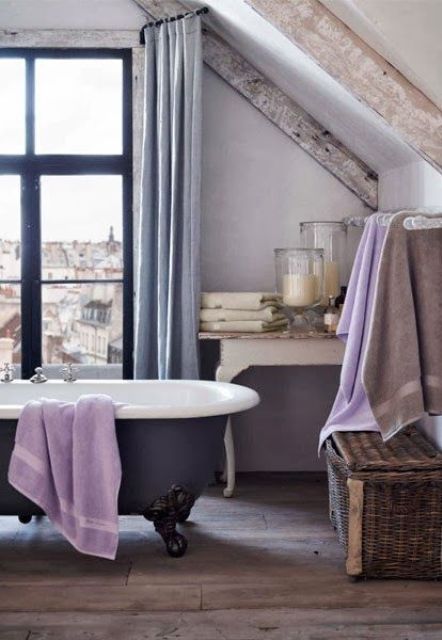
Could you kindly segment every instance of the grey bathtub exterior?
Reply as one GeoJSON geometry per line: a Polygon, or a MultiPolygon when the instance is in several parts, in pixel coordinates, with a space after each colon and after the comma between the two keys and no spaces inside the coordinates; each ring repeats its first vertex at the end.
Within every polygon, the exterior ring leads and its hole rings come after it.
{"type": "MultiPolygon", "coordinates": [[[[222,454],[224,431],[228,415],[220,416],[174,419],[117,419],[116,428],[122,466],[122,482],[119,495],[119,515],[140,514],[153,521],[155,527],[165,541],[169,555],[182,556],[188,546],[184,537],[175,530],[175,524],[186,519],[194,502],[214,476],[214,472],[222,454]]],[[[18,515],[22,522],[30,521],[31,517],[43,513],[36,505],[19,493],[8,483],[7,474],[14,443],[17,420],[0,420],[0,515],[18,515]]]]}

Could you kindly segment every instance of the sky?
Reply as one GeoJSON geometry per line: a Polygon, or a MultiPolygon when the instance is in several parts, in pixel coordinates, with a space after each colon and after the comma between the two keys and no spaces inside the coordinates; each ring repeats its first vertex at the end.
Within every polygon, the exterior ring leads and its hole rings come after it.
{"type": "MultiPolygon", "coordinates": [[[[119,154],[122,148],[122,65],[120,60],[56,60],[46,59],[36,61],[36,153],[119,154]]],[[[121,176],[45,176],[41,183],[42,241],[102,240],[107,238],[110,226],[114,226],[115,238],[121,240],[122,233],[122,206],[121,176]]],[[[9,99],[0,101],[0,154],[21,154],[24,149],[24,62],[18,59],[1,59],[0,64],[0,81],[3,95],[8,95],[9,99]]],[[[0,176],[0,239],[18,240],[20,224],[20,184],[18,176],[0,176]]]]}

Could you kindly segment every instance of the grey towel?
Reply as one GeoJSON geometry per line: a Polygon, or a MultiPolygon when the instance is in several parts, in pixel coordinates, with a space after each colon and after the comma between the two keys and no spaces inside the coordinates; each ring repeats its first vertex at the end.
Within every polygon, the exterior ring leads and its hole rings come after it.
{"type": "Polygon", "coordinates": [[[426,413],[442,414],[442,229],[407,231],[403,226],[403,221],[411,212],[401,212],[392,219],[387,232],[380,263],[371,328],[363,368],[363,382],[371,408],[385,440],[391,437],[403,427],[415,421],[426,413]]]}

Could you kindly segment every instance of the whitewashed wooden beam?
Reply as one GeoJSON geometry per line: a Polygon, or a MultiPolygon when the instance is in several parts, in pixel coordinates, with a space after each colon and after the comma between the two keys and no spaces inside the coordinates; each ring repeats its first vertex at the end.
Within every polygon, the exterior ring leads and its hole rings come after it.
{"type": "MultiPolygon", "coordinates": [[[[212,32],[204,27],[203,40],[204,62],[273,123],[373,210],[377,209],[377,175],[289,97],[254,68],[233,49],[212,32]]],[[[166,16],[176,15],[184,10],[182,5],[174,0],[133,0],[155,19],[166,16]]]]}
{"type": "Polygon", "coordinates": [[[442,171],[442,111],[391,65],[317,0],[244,0],[256,11],[302,50],[360,101],[376,112],[414,149],[440,171],[442,171]]]}
{"type": "Polygon", "coordinates": [[[13,48],[17,47],[56,48],[131,48],[140,47],[139,36],[138,31],[130,30],[64,30],[60,29],[46,30],[0,30],[0,47],[6,47],[13,48]]]}

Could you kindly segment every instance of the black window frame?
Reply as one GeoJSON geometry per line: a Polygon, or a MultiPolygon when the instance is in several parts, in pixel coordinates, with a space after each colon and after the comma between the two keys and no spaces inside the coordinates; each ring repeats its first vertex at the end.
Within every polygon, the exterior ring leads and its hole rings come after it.
{"type": "Polygon", "coordinates": [[[0,284],[21,285],[21,364],[22,378],[29,378],[42,362],[42,289],[45,284],[81,284],[98,282],[92,279],[58,280],[43,280],[41,266],[41,236],[40,177],[56,175],[122,175],[123,278],[99,280],[100,283],[123,283],[123,379],[133,379],[133,166],[132,113],[132,49],[58,48],[0,48],[0,58],[20,58],[25,60],[26,70],[26,142],[25,153],[20,155],[0,154],[0,174],[19,175],[21,179],[21,281],[1,279],[0,284]],[[49,154],[35,154],[35,61],[40,58],[61,59],[84,59],[115,58],[123,60],[123,103],[122,108],[123,143],[122,154],[115,155],[49,154]]]}

